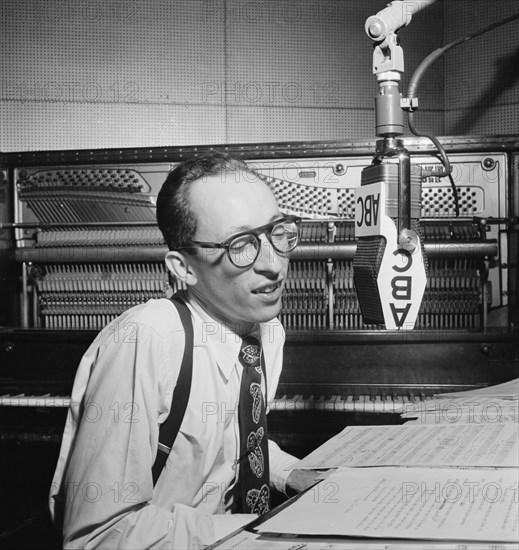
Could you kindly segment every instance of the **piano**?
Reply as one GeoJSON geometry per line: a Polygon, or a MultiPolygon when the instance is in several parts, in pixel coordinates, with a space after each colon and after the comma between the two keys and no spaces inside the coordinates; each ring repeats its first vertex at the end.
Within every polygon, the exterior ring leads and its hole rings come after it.
{"type": "MultiPolygon", "coordinates": [[[[283,373],[275,400],[269,404],[269,435],[297,457],[305,455],[349,424],[401,424],[401,412],[441,392],[475,389],[519,377],[517,277],[519,170],[519,139],[514,137],[490,138],[442,138],[453,168],[452,179],[435,176],[440,164],[430,144],[423,137],[406,140],[415,169],[422,170],[420,227],[428,264],[428,285],[414,331],[391,331],[363,323],[353,283],[355,189],[360,183],[360,171],[371,162],[375,143],[362,141],[227,145],[217,147],[247,161],[271,187],[283,211],[303,216],[301,245],[294,251],[280,318],[287,332],[283,373]]],[[[0,451],[8,462],[1,481],[12,499],[4,499],[0,515],[3,525],[21,524],[44,507],[58,452],[74,377],[79,360],[98,331],[126,309],[150,298],[168,296],[180,287],[166,272],[162,259],[166,249],[154,220],[154,199],[169,170],[185,158],[213,149],[209,146],[146,149],[12,153],[0,155],[5,192],[0,197],[0,242],[5,260],[0,268],[0,295],[4,306],[0,314],[0,451]]],[[[121,340],[129,335],[113,332],[121,340]]]]}
{"type": "MultiPolygon", "coordinates": [[[[270,402],[268,418],[270,435],[286,450],[301,458],[348,425],[369,424],[396,424],[402,422],[400,414],[439,393],[466,390],[497,384],[518,377],[515,335],[490,328],[484,335],[474,332],[414,331],[410,333],[357,331],[288,332],[284,355],[284,368],[274,401],[270,402]]],[[[2,367],[2,388],[0,392],[0,443],[10,443],[14,445],[47,444],[57,447],[60,443],[76,368],[82,355],[96,335],[95,331],[24,329],[0,330],[0,355],[2,367]]]]}

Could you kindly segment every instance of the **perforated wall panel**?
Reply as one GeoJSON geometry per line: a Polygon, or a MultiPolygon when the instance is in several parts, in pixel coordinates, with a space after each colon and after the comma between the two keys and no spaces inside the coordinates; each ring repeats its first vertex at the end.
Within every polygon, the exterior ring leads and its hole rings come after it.
{"type": "MultiPolygon", "coordinates": [[[[455,48],[445,56],[445,127],[447,135],[472,135],[519,134],[519,20],[516,20],[473,39],[455,48]]],[[[519,12],[517,0],[500,0],[494,3],[483,0],[457,1],[445,2],[445,42],[447,43],[467,35],[519,12]]]]}
{"type": "MultiPolygon", "coordinates": [[[[369,0],[359,3],[343,0],[133,0],[127,3],[120,0],[1,0],[0,27],[3,54],[0,60],[0,116],[0,150],[7,151],[126,147],[272,141],[374,138],[374,101],[378,91],[372,68],[372,44],[363,31],[366,18],[384,8],[384,0],[369,0]]],[[[440,1],[414,17],[412,23],[401,32],[406,66],[402,90],[417,64],[429,51],[442,43],[443,6],[440,1]]],[[[419,127],[443,135],[443,67],[441,61],[423,81],[419,127]]]]}
{"type": "Polygon", "coordinates": [[[222,22],[209,16],[202,1],[133,0],[129,2],[109,1],[7,0],[2,2],[1,27],[3,54],[1,59],[2,93],[2,151],[174,145],[185,143],[219,143],[225,139],[225,112],[221,105],[207,105],[202,95],[204,83],[225,80],[225,35],[222,31],[222,22]]]}

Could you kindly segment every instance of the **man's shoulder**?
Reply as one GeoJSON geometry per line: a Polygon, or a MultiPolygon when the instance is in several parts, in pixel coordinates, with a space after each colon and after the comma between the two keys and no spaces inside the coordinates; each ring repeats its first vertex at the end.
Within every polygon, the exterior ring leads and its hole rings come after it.
{"type": "Polygon", "coordinates": [[[162,336],[165,336],[182,329],[177,310],[168,298],[159,298],[157,299],[151,299],[144,303],[132,307],[127,310],[111,323],[119,326],[134,327],[140,330],[151,330],[162,336]]]}

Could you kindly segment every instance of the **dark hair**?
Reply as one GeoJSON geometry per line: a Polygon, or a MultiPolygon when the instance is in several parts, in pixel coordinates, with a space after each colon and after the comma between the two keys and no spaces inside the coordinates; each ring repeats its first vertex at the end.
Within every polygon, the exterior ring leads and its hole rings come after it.
{"type": "Polygon", "coordinates": [[[195,181],[208,176],[243,171],[255,174],[243,161],[236,159],[225,153],[219,152],[213,152],[192,158],[177,165],[168,175],[157,197],[156,214],[159,228],[170,250],[178,249],[186,246],[188,242],[194,238],[197,228],[197,215],[192,210],[190,202],[190,184],[195,181]]]}

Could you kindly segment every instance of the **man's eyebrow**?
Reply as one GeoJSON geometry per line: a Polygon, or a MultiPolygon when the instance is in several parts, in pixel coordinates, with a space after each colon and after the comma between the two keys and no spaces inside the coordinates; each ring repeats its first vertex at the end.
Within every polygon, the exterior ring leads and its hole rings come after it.
{"type": "Polygon", "coordinates": [[[228,233],[229,236],[231,236],[236,233],[241,233],[239,232],[247,231],[253,229],[255,229],[249,226],[241,225],[243,226],[234,226],[229,229],[227,233],[228,233]]]}
{"type": "MultiPolygon", "coordinates": [[[[225,239],[225,240],[231,237],[235,234],[253,230],[257,228],[243,225],[241,226],[234,226],[230,228],[225,239]]],[[[272,216],[268,222],[262,225],[267,225],[272,222],[278,219],[282,219],[283,213],[280,212],[272,216]]]]}

